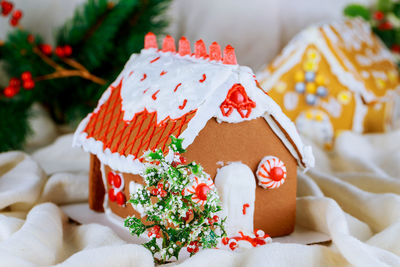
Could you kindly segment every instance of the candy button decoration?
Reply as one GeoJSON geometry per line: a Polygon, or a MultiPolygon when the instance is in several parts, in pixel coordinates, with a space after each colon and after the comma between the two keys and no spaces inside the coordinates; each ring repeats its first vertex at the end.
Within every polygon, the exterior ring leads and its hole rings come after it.
{"type": "Polygon", "coordinates": [[[317,100],[317,99],[316,95],[312,94],[307,94],[305,98],[306,100],[306,102],[307,104],[312,106],[316,104],[317,100]]]}
{"type": "Polygon", "coordinates": [[[285,164],[278,158],[274,156],[266,156],[260,162],[256,173],[258,180],[258,184],[262,187],[266,189],[274,189],[279,187],[286,181],[287,172],[285,164]]]}
{"type": "Polygon", "coordinates": [[[304,93],[305,91],[305,83],[301,82],[297,82],[299,83],[296,83],[295,88],[296,92],[300,93],[304,93]]]}
{"type": "Polygon", "coordinates": [[[109,185],[110,189],[108,191],[109,202],[117,202],[118,205],[123,206],[124,206],[126,202],[126,198],[124,192],[123,194],[124,185],[124,181],[122,177],[120,175],[110,171],[107,175],[107,181],[109,185]]]}

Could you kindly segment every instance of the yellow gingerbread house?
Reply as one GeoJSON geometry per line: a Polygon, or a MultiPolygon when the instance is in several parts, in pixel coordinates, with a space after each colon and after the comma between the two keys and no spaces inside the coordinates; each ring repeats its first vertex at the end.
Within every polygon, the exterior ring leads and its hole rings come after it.
{"type": "Polygon", "coordinates": [[[353,19],[308,28],[295,37],[259,77],[262,86],[275,101],[280,104],[285,114],[296,122],[299,131],[305,135],[324,145],[330,145],[335,136],[344,130],[352,130],[358,132],[376,132],[385,131],[399,125],[400,113],[399,74],[391,54],[372,32],[368,24],[359,19],[353,19]]]}

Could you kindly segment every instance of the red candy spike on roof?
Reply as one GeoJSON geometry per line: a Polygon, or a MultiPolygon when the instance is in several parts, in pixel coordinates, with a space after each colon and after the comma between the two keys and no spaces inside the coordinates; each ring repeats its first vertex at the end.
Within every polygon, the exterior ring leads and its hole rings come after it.
{"type": "Polygon", "coordinates": [[[176,51],[174,38],[172,36],[168,35],[164,38],[162,46],[162,51],[165,52],[174,52],[176,51]]]}
{"type": "Polygon", "coordinates": [[[145,35],[144,48],[147,49],[153,48],[158,49],[158,47],[156,37],[154,33],[150,32],[145,35]]]}
{"type": "Polygon", "coordinates": [[[210,61],[216,60],[214,61],[220,61],[222,57],[221,56],[221,50],[220,45],[216,42],[214,42],[210,45],[209,50],[209,57],[210,61]]]}
{"type": "Polygon", "coordinates": [[[195,46],[195,51],[194,53],[196,58],[204,58],[208,56],[207,54],[206,47],[204,41],[200,39],[201,40],[196,41],[195,46]]]}
{"type": "Polygon", "coordinates": [[[178,47],[179,55],[183,56],[192,54],[191,53],[190,43],[189,40],[185,37],[183,36],[179,41],[179,49],[178,47]]]}
{"type": "Polygon", "coordinates": [[[237,62],[234,48],[230,45],[227,45],[224,50],[223,64],[233,65],[237,65],[237,62]]]}
{"type": "MultiPolygon", "coordinates": [[[[237,62],[234,48],[230,45],[226,46],[223,52],[223,58],[222,58],[220,45],[216,42],[212,43],[209,48],[209,54],[207,54],[207,49],[203,40],[199,40],[195,42],[194,48],[194,52],[195,53],[191,54],[191,48],[189,40],[185,37],[181,37],[179,41],[178,54],[181,56],[191,55],[196,58],[200,58],[207,59],[210,61],[222,61],[223,64],[232,65],[237,65],[237,62]]],[[[176,52],[175,42],[173,36],[167,35],[164,39],[162,45],[161,52],[176,52]]],[[[147,49],[153,48],[158,49],[156,37],[153,33],[149,32],[145,37],[145,41],[144,48],[147,49]]]]}

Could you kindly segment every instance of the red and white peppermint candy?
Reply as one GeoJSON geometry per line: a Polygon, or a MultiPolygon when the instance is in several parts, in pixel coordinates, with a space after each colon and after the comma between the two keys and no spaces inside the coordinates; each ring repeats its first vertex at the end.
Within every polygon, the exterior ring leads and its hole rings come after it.
{"type": "Polygon", "coordinates": [[[262,187],[266,189],[274,189],[279,187],[286,181],[287,171],[285,165],[280,159],[274,156],[265,156],[260,162],[256,173],[258,180],[258,184],[262,187]]]}
{"type": "Polygon", "coordinates": [[[211,178],[210,177],[204,178],[201,179],[197,177],[193,177],[190,185],[183,190],[182,195],[187,195],[192,194],[192,200],[196,203],[201,204],[199,205],[204,205],[207,199],[208,192],[214,188],[214,184],[211,178]]]}

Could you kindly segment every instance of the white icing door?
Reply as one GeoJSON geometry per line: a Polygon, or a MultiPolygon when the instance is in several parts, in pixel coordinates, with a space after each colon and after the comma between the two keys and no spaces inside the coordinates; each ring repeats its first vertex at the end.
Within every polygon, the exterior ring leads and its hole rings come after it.
{"type": "Polygon", "coordinates": [[[215,180],[215,184],[218,190],[219,195],[222,202],[222,215],[227,217],[226,224],[225,226],[228,236],[236,235],[238,231],[253,232],[253,221],[255,198],[255,192],[256,184],[254,174],[248,166],[239,162],[235,162],[218,169],[218,170],[215,180]]]}

